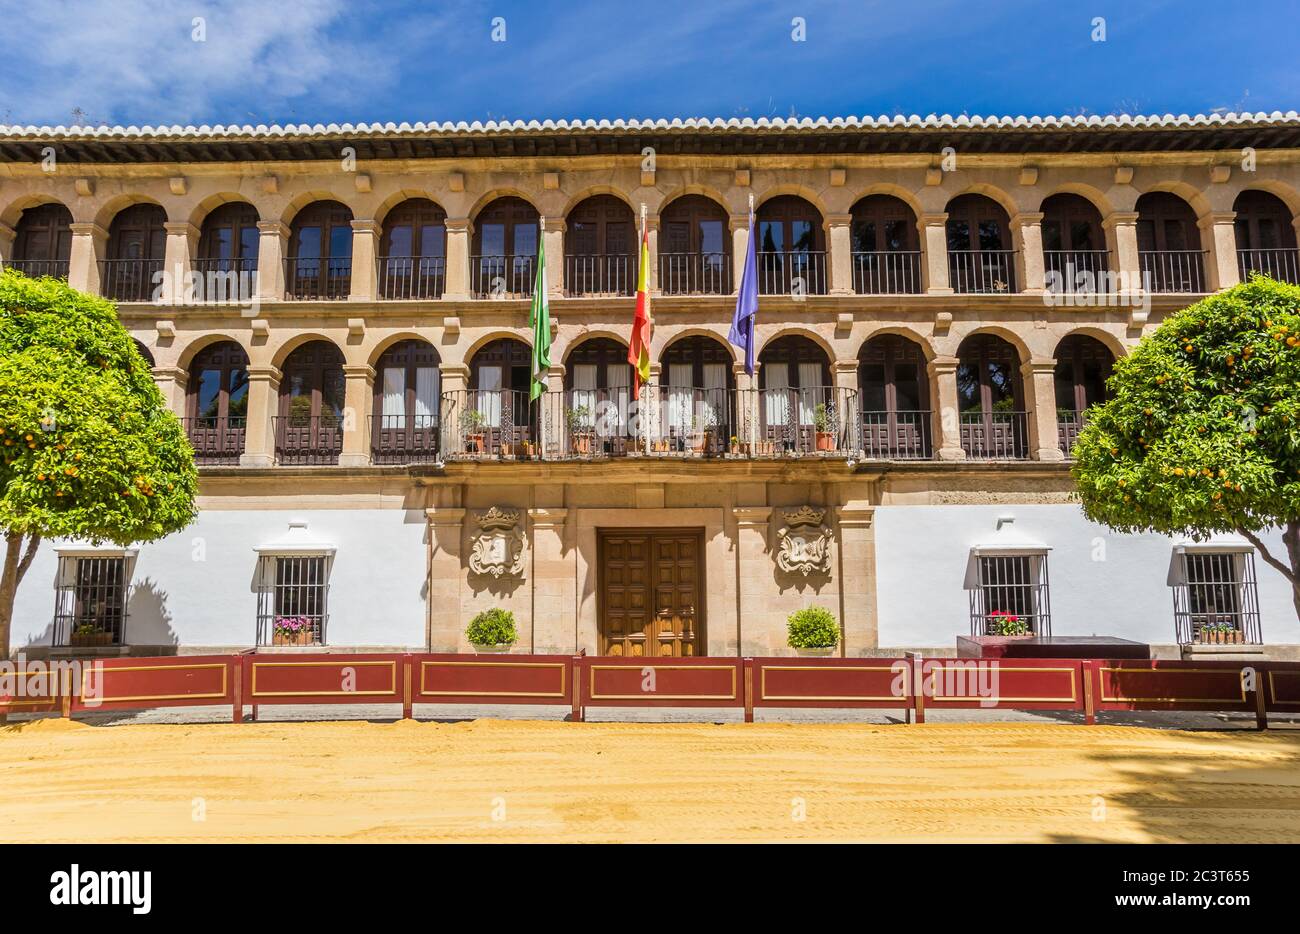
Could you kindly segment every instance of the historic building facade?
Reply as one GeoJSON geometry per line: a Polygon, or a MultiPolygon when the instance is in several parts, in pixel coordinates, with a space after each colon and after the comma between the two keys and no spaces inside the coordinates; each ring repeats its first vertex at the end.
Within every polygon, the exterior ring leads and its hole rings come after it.
{"type": "Polygon", "coordinates": [[[137,652],[286,643],[469,651],[464,626],[480,610],[501,606],[516,614],[522,650],[638,655],[783,653],[789,612],[822,604],[840,619],[846,656],[902,647],[952,647],[957,634],[987,632],[1009,613],[1040,633],[1117,635],[1155,643],[1300,643],[1287,585],[1241,544],[1116,535],[1086,522],[1070,495],[1069,448],[1112,363],[1167,315],[1257,269],[1296,283],[1300,197],[1300,116],[812,120],[236,128],[0,128],[0,262],[113,298],[175,413],[184,419],[201,468],[200,519],[185,532],[128,550],[47,543],[19,592],[14,644],[137,652]],[[654,329],[651,383],[633,400],[627,354],[642,216],[648,228],[654,329]],[[760,300],[756,373],[751,376],[727,339],[754,209],[760,300]],[[530,402],[529,304],[543,245],[553,328],[548,392],[530,402]]]}

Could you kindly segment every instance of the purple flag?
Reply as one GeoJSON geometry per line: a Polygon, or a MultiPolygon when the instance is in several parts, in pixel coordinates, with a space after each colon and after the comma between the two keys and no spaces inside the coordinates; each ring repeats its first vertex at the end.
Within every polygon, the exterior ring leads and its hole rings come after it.
{"type": "Polygon", "coordinates": [[[756,261],[756,244],[754,218],[752,213],[750,219],[748,245],[733,319],[728,336],[729,342],[745,351],[745,372],[752,377],[755,369],[755,329],[758,306],[758,291],[756,261]]]}

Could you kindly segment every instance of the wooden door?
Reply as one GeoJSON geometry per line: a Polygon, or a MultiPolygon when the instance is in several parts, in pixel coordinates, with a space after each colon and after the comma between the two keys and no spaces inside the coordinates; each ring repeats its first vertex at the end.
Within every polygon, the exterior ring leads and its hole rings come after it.
{"type": "Polygon", "coordinates": [[[704,637],[702,595],[702,534],[692,530],[603,531],[600,538],[600,579],[601,655],[679,657],[704,654],[704,637]]]}

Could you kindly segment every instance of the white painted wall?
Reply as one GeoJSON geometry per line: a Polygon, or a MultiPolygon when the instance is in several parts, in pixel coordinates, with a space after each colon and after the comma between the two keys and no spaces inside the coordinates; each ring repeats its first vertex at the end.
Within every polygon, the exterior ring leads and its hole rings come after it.
{"type": "MultiPolygon", "coordinates": [[[[1071,505],[880,506],[875,513],[879,626],[879,642],[882,647],[954,647],[956,635],[969,633],[969,597],[962,585],[971,546],[987,541],[995,531],[999,515],[1014,515],[1016,532],[1051,546],[1048,558],[1053,635],[1111,635],[1164,646],[1175,643],[1172,598],[1166,579],[1174,539],[1156,535],[1121,535],[1085,520],[1081,508],[1071,505]],[[1093,560],[1098,545],[1105,560],[1093,560]]],[[[1300,643],[1300,631],[1286,579],[1256,556],[1263,638],[1269,644],[1300,643]]],[[[1264,536],[1271,550],[1281,548],[1280,533],[1264,536]]]]}
{"type": "MultiPolygon", "coordinates": [[[[426,520],[421,510],[347,510],[205,511],[190,528],[158,542],[139,546],[126,631],[128,643],[157,645],[252,646],[256,635],[255,546],[283,538],[290,520],[306,520],[310,537],[336,545],[330,580],[327,640],[332,645],[424,647],[426,640],[425,580],[427,571],[426,520]]],[[[51,639],[57,557],[54,543],[44,541],[18,592],[11,645],[48,644],[51,639]]]]}

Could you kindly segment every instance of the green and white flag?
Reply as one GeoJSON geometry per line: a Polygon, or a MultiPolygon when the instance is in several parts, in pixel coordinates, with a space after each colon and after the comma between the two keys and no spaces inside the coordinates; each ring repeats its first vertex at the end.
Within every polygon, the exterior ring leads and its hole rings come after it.
{"type": "Polygon", "coordinates": [[[537,265],[530,316],[530,325],[532,329],[532,347],[530,401],[536,399],[546,390],[551,362],[550,355],[551,336],[547,290],[546,267],[543,244],[539,237],[537,257],[536,261],[537,265]]]}

